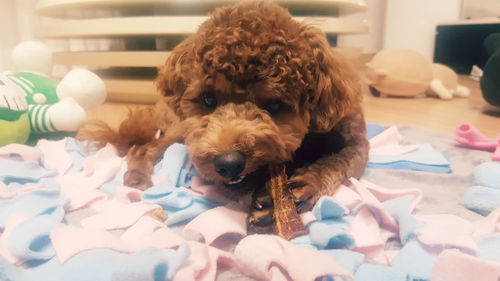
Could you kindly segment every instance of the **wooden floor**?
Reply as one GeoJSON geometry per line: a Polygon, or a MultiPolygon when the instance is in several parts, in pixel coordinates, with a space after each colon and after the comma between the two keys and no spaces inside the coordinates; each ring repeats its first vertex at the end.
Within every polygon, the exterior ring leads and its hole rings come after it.
{"type": "Polygon", "coordinates": [[[368,94],[365,89],[364,105],[365,115],[367,122],[388,125],[409,125],[432,129],[449,133],[453,133],[460,124],[465,123],[470,123],[479,129],[486,137],[493,138],[500,135],[500,108],[491,106],[486,103],[482,97],[481,91],[479,87],[479,83],[472,80],[466,76],[459,76],[460,83],[471,90],[471,96],[467,98],[455,98],[451,100],[443,100],[436,98],[427,97],[421,98],[400,98],[374,97],[368,94]]]}
{"type": "MultiPolygon", "coordinates": [[[[475,126],[486,136],[490,138],[494,138],[500,134],[500,108],[495,108],[488,105],[482,98],[478,82],[473,81],[464,75],[460,77],[461,84],[471,89],[471,96],[468,98],[456,98],[448,101],[430,97],[420,98],[400,98],[374,97],[368,94],[366,87],[364,89],[364,109],[367,122],[372,123],[377,123],[385,125],[411,125],[445,132],[449,133],[453,133],[460,124],[468,122],[475,126]]],[[[105,103],[96,109],[89,112],[89,119],[93,120],[97,119],[106,121],[113,126],[117,126],[126,116],[128,107],[132,108],[139,105],[132,104],[105,103]]]]}

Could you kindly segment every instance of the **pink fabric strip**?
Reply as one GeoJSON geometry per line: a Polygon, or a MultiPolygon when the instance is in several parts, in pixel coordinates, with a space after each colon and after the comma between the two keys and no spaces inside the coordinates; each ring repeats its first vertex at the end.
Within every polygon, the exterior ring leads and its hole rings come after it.
{"type": "Polygon", "coordinates": [[[411,213],[421,200],[423,195],[421,190],[414,188],[397,189],[385,188],[377,185],[373,183],[366,180],[361,180],[360,183],[364,185],[381,203],[387,201],[408,195],[412,195],[413,199],[411,204],[409,207],[411,213]]]}
{"type": "Polygon", "coordinates": [[[168,227],[163,223],[157,220],[147,216],[145,216],[140,218],[137,222],[123,233],[120,237],[124,244],[128,246],[130,251],[136,251],[146,247],[156,247],[166,249],[177,247],[186,241],[177,233],[168,227]]]}
{"type": "Polygon", "coordinates": [[[438,257],[433,267],[430,279],[432,281],[470,281],[474,280],[489,281],[496,281],[500,280],[500,263],[480,259],[460,252],[456,250],[444,250],[438,257]]]}
{"type": "Polygon", "coordinates": [[[248,215],[247,211],[244,210],[242,206],[236,203],[230,203],[228,205],[211,209],[198,216],[185,226],[184,231],[195,231],[201,233],[204,238],[206,243],[210,245],[218,238],[224,235],[231,234],[235,234],[241,237],[245,236],[247,234],[246,219],[248,215]]]}
{"type": "Polygon", "coordinates": [[[187,259],[181,266],[175,274],[173,280],[176,281],[191,281],[200,280],[206,276],[212,276],[212,272],[216,270],[211,266],[209,258],[208,249],[207,245],[192,241],[188,242],[191,252],[190,256],[187,259]]]}
{"type": "Polygon", "coordinates": [[[140,202],[125,204],[119,202],[115,200],[109,200],[113,202],[98,202],[102,205],[96,204],[92,207],[98,208],[101,212],[97,214],[83,219],[79,222],[84,228],[88,228],[108,230],[121,229],[127,228],[135,223],[143,216],[151,212],[155,209],[160,208],[160,206],[155,204],[147,204],[140,202]]]}
{"type": "Polygon", "coordinates": [[[116,149],[113,145],[107,144],[106,146],[98,150],[94,155],[87,157],[84,161],[83,169],[87,175],[95,174],[101,168],[110,164],[113,164],[119,166],[125,162],[123,157],[119,157],[116,149]],[[116,164],[117,161],[120,164],[116,164]]]}
{"type": "Polygon", "coordinates": [[[64,226],[56,228],[51,231],[50,237],[55,250],[60,261],[63,263],[73,256],[83,251],[91,249],[104,248],[110,249],[121,252],[132,253],[137,251],[146,247],[171,248],[179,246],[184,240],[177,234],[165,226],[153,222],[151,218],[144,217],[120,237],[101,229],[81,228],[73,226],[64,226]]]}
{"type": "Polygon", "coordinates": [[[237,266],[234,255],[230,253],[207,245],[193,241],[188,242],[191,252],[191,254],[187,260],[178,270],[174,276],[173,281],[212,281],[216,279],[217,270],[219,264],[223,264],[228,268],[236,268],[237,266]]]}
{"type": "Polygon", "coordinates": [[[500,232],[500,205],[499,207],[490,213],[487,217],[483,218],[480,220],[473,223],[473,232],[472,234],[474,238],[478,237],[495,232],[500,232]]]}
{"type": "Polygon", "coordinates": [[[370,144],[370,155],[399,155],[407,153],[412,151],[416,149],[421,145],[417,144],[407,145],[402,145],[398,142],[401,140],[401,136],[397,130],[396,126],[392,126],[385,130],[381,133],[374,137],[369,140],[370,144]]]}
{"type": "Polygon", "coordinates": [[[70,198],[70,203],[66,206],[66,210],[71,211],[77,210],[88,206],[92,204],[91,203],[107,198],[107,195],[103,192],[97,189],[102,183],[98,182],[93,182],[93,179],[88,177],[83,176],[83,173],[79,172],[80,173],[73,173],[65,175],[60,177],[56,177],[55,180],[60,184],[61,188],[61,194],[70,198]]]}
{"type": "Polygon", "coordinates": [[[18,155],[25,161],[31,161],[38,162],[40,159],[40,151],[38,148],[30,146],[18,144],[8,144],[4,146],[0,147],[0,157],[7,157],[11,158],[12,155],[18,155]]]}
{"type": "Polygon", "coordinates": [[[381,238],[380,233],[380,229],[377,220],[373,216],[369,208],[365,207],[362,207],[355,216],[351,223],[351,233],[354,238],[356,247],[359,248],[371,247],[384,245],[386,243],[381,238]]]}
{"type": "Polygon", "coordinates": [[[129,203],[142,201],[142,191],[138,189],[121,185],[116,187],[114,197],[117,200],[124,203],[129,203]]]}
{"type": "Polygon", "coordinates": [[[364,254],[367,259],[370,260],[375,261],[380,264],[387,265],[388,261],[384,254],[384,248],[386,240],[381,237],[381,230],[377,221],[368,207],[365,206],[360,209],[351,222],[351,235],[354,237],[355,245],[354,251],[364,254]]]}
{"type": "Polygon", "coordinates": [[[344,185],[341,185],[337,190],[333,196],[333,198],[341,203],[351,211],[358,205],[362,202],[362,199],[360,195],[356,191],[351,188],[344,185]]]}
{"type": "Polygon", "coordinates": [[[67,206],[67,210],[72,211],[86,206],[98,200],[106,198],[106,194],[99,190],[102,185],[113,178],[121,169],[125,169],[126,164],[123,158],[117,156],[115,147],[108,145],[101,149],[94,155],[85,160],[84,169],[83,171],[64,175],[54,178],[61,184],[61,193],[71,199],[69,206],[67,206]]]}
{"type": "Polygon", "coordinates": [[[106,231],[97,229],[83,229],[73,226],[62,226],[52,230],[50,236],[53,245],[60,262],[63,263],[73,256],[80,252],[90,249],[103,248],[113,249],[118,251],[127,252],[116,236],[106,231]]]}
{"type": "Polygon", "coordinates": [[[311,223],[315,221],[316,219],[314,215],[310,210],[309,212],[305,212],[300,214],[301,219],[304,225],[307,226],[311,223]]]}
{"type": "Polygon", "coordinates": [[[311,248],[295,245],[283,239],[273,235],[250,235],[241,240],[235,249],[235,253],[237,260],[241,267],[249,270],[244,273],[259,280],[283,280],[283,274],[275,275],[279,272],[271,268],[277,267],[293,280],[313,281],[322,276],[354,278],[351,274],[337,264],[331,257],[311,248]]]}
{"type": "Polygon", "coordinates": [[[416,216],[418,220],[424,223],[424,226],[419,229],[417,236],[420,242],[430,247],[436,247],[439,249],[454,248],[454,247],[465,250],[472,253],[477,253],[478,250],[476,244],[472,238],[472,234],[474,230],[472,223],[464,219],[457,216],[446,214],[442,214],[438,215],[422,215],[416,216]]]}
{"type": "Polygon", "coordinates": [[[396,221],[388,212],[383,206],[379,200],[368,190],[364,184],[353,178],[351,178],[351,182],[355,190],[358,192],[362,199],[363,204],[369,207],[372,211],[376,213],[379,223],[381,227],[385,227],[390,230],[394,231],[398,230],[399,227],[396,221]]]}
{"type": "Polygon", "coordinates": [[[66,150],[66,143],[67,139],[65,138],[58,141],[51,141],[44,139],[38,140],[37,146],[40,150],[42,155],[42,159],[44,167],[50,169],[55,169],[58,171],[58,175],[62,175],[73,165],[73,160],[66,150]]]}

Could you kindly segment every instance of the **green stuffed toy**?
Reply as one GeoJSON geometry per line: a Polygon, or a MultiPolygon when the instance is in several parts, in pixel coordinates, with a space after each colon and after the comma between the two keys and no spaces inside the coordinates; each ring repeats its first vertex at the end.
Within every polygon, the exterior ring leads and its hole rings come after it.
{"type": "Polygon", "coordinates": [[[28,113],[28,105],[25,98],[24,92],[20,89],[6,76],[4,74],[0,74],[0,146],[13,142],[18,143],[22,143],[26,142],[30,134],[30,129],[28,113]]]}
{"type": "Polygon", "coordinates": [[[488,36],[484,41],[484,45],[487,52],[490,56],[483,68],[483,75],[480,81],[480,85],[484,99],[490,104],[494,106],[500,106],[500,33],[495,33],[488,36]]]}
{"type": "Polygon", "coordinates": [[[81,125],[86,121],[86,109],[94,108],[103,103],[106,97],[106,89],[104,83],[95,73],[85,69],[74,69],[68,72],[58,84],[49,78],[52,67],[52,54],[49,48],[41,42],[28,41],[20,44],[13,51],[12,58],[16,72],[0,74],[0,146],[10,143],[24,143],[30,138],[49,137],[58,133],[76,132],[81,125]]]}

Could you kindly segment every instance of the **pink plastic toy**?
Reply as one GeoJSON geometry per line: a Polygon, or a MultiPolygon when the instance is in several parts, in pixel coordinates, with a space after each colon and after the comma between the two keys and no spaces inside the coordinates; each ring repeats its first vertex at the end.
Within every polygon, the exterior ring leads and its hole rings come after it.
{"type": "Polygon", "coordinates": [[[494,152],[493,157],[493,161],[500,161],[500,135],[494,140],[490,140],[483,135],[479,130],[472,125],[468,123],[464,123],[458,127],[456,131],[454,136],[456,141],[461,144],[465,146],[470,148],[494,152]]]}
{"type": "Polygon", "coordinates": [[[500,161],[500,135],[496,138],[497,144],[497,146],[495,151],[494,152],[492,159],[495,161],[500,161]]]}

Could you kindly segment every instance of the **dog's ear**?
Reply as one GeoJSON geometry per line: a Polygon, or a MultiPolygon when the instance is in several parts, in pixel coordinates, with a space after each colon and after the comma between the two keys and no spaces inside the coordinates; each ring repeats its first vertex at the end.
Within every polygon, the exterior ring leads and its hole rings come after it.
{"type": "Polygon", "coordinates": [[[188,85],[188,78],[192,71],[192,67],[194,60],[194,47],[193,38],[189,37],[183,41],[173,49],[171,54],[166,60],[165,64],[158,68],[158,74],[155,81],[158,91],[163,94],[165,102],[177,112],[179,113],[179,103],[180,99],[188,85]]]}
{"type": "Polygon", "coordinates": [[[325,36],[321,31],[311,28],[306,36],[312,49],[314,60],[316,61],[315,74],[315,88],[312,92],[310,112],[311,116],[310,131],[315,132],[329,132],[335,125],[339,121],[346,116],[360,103],[361,95],[361,90],[358,76],[343,56],[337,51],[331,48],[325,36]]]}

